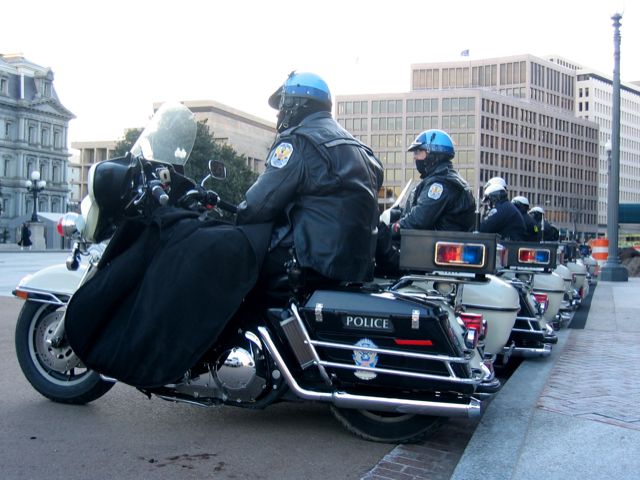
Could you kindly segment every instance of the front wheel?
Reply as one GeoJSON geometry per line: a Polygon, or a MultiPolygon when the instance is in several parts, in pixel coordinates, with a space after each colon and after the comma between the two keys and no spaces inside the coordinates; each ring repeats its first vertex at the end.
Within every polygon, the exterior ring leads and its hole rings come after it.
{"type": "Polygon", "coordinates": [[[403,414],[365,410],[348,409],[331,406],[331,410],[336,419],[351,432],[366,440],[387,443],[415,443],[430,437],[444,422],[446,418],[433,416],[410,414],[403,414]]]}
{"type": "Polygon", "coordinates": [[[20,366],[26,378],[35,389],[44,396],[56,402],[72,404],[83,404],[93,401],[103,395],[115,384],[103,381],[97,373],[87,369],[66,342],[58,348],[51,346],[51,338],[64,313],[60,306],[27,301],[20,312],[16,327],[15,338],[16,352],[20,366]]]}

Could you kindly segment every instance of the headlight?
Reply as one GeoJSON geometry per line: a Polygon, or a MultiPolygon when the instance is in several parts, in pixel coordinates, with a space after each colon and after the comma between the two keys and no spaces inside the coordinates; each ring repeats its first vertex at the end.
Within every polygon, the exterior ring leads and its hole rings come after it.
{"type": "Polygon", "coordinates": [[[72,237],[77,233],[81,233],[84,228],[85,224],[83,217],[79,214],[71,212],[69,212],[59,219],[57,226],[57,230],[60,235],[64,237],[72,237]]]}

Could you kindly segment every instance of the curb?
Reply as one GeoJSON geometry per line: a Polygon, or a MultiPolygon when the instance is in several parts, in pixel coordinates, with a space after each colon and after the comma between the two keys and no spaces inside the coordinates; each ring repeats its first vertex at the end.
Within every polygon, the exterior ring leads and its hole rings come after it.
{"type": "Polygon", "coordinates": [[[528,359],[519,366],[499,393],[490,403],[454,471],[451,480],[468,480],[505,479],[512,478],[518,463],[536,406],[553,368],[559,359],[572,330],[564,329],[557,332],[558,342],[553,348],[551,355],[545,358],[528,359]]]}

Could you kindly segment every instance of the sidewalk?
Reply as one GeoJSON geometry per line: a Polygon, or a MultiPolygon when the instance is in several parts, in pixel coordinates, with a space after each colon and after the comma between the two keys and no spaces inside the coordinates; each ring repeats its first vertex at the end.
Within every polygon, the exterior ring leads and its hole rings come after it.
{"type": "Polygon", "coordinates": [[[548,358],[529,359],[522,363],[487,409],[453,473],[452,480],[555,479],[640,479],[640,385],[636,371],[640,361],[640,278],[635,277],[626,282],[598,282],[584,330],[566,329],[559,332],[559,341],[548,358]]]}

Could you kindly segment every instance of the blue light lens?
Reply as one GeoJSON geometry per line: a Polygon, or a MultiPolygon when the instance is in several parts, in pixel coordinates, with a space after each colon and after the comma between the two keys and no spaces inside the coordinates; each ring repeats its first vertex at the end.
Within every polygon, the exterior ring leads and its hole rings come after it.
{"type": "Polygon", "coordinates": [[[549,263],[550,259],[550,251],[548,250],[537,250],[535,256],[535,261],[538,263],[542,263],[546,264],[549,263]]]}
{"type": "Polygon", "coordinates": [[[463,247],[463,263],[471,265],[482,265],[483,259],[484,247],[479,245],[470,246],[468,245],[463,247]]]}

